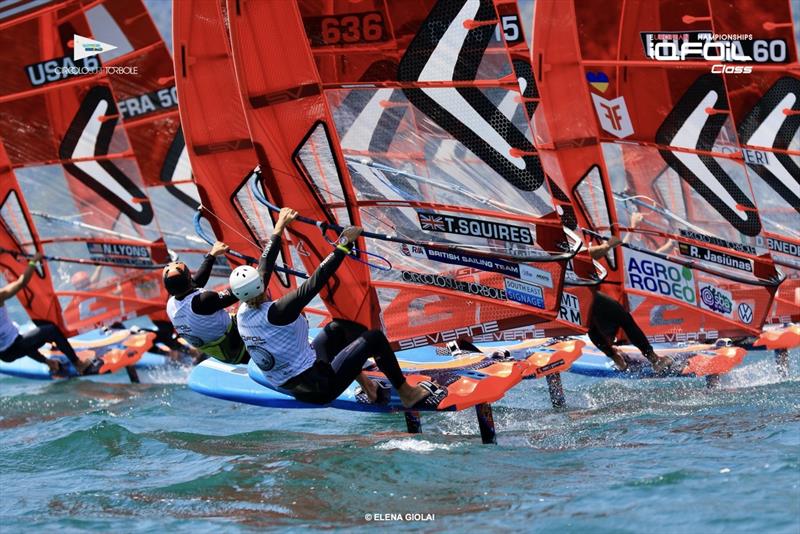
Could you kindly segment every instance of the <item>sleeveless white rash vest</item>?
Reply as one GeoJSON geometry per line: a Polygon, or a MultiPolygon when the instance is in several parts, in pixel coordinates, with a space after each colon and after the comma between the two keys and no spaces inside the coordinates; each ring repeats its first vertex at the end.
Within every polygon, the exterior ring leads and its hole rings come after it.
{"type": "Polygon", "coordinates": [[[167,313],[177,333],[193,346],[198,347],[219,339],[226,334],[231,323],[230,315],[224,310],[220,310],[211,315],[199,315],[192,311],[191,303],[195,297],[206,290],[202,288],[198,288],[183,299],[178,301],[173,295],[167,302],[167,313]]]}
{"type": "Polygon", "coordinates": [[[316,359],[316,354],[308,339],[308,323],[305,317],[301,315],[291,324],[283,326],[272,325],[268,320],[268,311],[273,302],[266,302],[257,307],[250,307],[245,303],[241,304],[237,314],[237,323],[239,332],[251,357],[262,371],[266,379],[272,386],[279,387],[312,366],[316,359]]]}
{"type": "Polygon", "coordinates": [[[19,335],[19,332],[17,328],[10,319],[5,305],[0,305],[0,352],[4,351],[10,347],[19,335]]]}

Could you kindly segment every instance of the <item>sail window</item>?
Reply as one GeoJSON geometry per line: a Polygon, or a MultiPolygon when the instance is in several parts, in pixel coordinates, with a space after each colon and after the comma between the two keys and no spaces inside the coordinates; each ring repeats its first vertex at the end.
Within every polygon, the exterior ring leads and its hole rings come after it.
{"type": "Polygon", "coordinates": [[[339,171],[331,145],[330,137],[324,123],[318,122],[306,137],[294,155],[294,163],[305,177],[320,200],[321,205],[325,208],[332,220],[343,226],[352,224],[349,213],[346,207],[346,198],[339,171]]]}
{"type": "MultiPolygon", "coordinates": [[[[267,243],[271,236],[274,224],[268,209],[263,207],[255,198],[252,191],[252,187],[262,187],[257,182],[261,173],[254,170],[245,179],[239,189],[234,192],[233,200],[238,212],[247,226],[255,235],[261,243],[267,243]]],[[[290,287],[287,275],[281,272],[275,271],[275,275],[284,287],[290,287]]],[[[286,265],[282,249],[280,251],[278,264],[286,265]]]]}
{"type": "MultiPolygon", "coordinates": [[[[17,245],[25,254],[32,255],[36,253],[32,232],[22,209],[17,192],[12,190],[7,196],[0,207],[0,221],[8,232],[17,245]]],[[[37,272],[40,276],[44,276],[43,268],[40,263],[37,267],[37,272]]]]}

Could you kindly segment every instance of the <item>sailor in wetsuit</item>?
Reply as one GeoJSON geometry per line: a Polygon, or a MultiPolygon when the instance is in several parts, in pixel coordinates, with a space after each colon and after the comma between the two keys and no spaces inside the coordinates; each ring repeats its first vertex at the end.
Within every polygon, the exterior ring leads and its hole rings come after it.
{"type": "MultiPolygon", "coordinates": [[[[623,353],[613,345],[618,331],[622,327],[629,342],[636,346],[645,358],[651,362],[654,372],[661,373],[673,365],[673,361],[670,357],[656,355],[645,334],[637,324],[631,314],[617,301],[604,293],[597,291],[593,304],[588,334],[594,345],[615,362],[617,367],[622,371],[627,370],[628,364],[623,353]]],[[[606,243],[588,248],[593,259],[598,259],[604,256],[612,249],[623,243],[618,237],[612,236],[606,243]]]]}
{"type": "Polygon", "coordinates": [[[45,358],[39,351],[40,347],[46,343],[51,342],[67,357],[80,374],[84,374],[92,363],[81,361],[67,339],[57,326],[51,323],[40,325],[22,335],[9,318],[5,302],[13,297],[29,283],[37,264],[43,258],[39,252],[29,262],[23,274],[15,281],[8,284],[0,289],[0,360],[7,362],[12,362],[20,358],[27,356],[41,363],[48,365],[52,374],[60,374],[62,370],[58,360],[45,358]]]}
{"type": "Polygon", "coordinates": [[[216,257],[228,252],[228,246],[217,241],[206,256],[194,276],[183,262],[170,263],[163,271],[163,280],[166,290],[171,296],[167,303],[166,311],[177,333],[193,347],[223,362],[234,364],[241,364],[249,361],[249,356],[236,328],[235,319],[225,309],[238,301],[228,290],[220,293],[204,289],[210,277],[216,257]]]}
{"type": "Polygon", "coordinates": [[[327,404],[340,395],[354,380],[358,382],[371,402],[385,402],[388,391],[382,390],[361,371],[368,357],[374,357],[376,363],[397,391],[404,406],[410,407],[428,399],[436,388],[433,384],[412,386],[407,383],[386,337],[380,330],[368,330],[357,323],[335,319],[310,343],[308,339],[308,323],[302,311],[324,287],[350,251],[362,228],[350,226],[344,230],[335,249],[300,287],[275,301],[268,300],[264,292],[281,246],[281,233],[297,215],[294,210],[283,208],[270,241],[262,254],[257,271],[249,266],[237,267],[230,277],[232,292],[243,302],[238,311],[238,328],[251,356],[271,385],[286,391],[301,401],[317,404],[327,404]]]}

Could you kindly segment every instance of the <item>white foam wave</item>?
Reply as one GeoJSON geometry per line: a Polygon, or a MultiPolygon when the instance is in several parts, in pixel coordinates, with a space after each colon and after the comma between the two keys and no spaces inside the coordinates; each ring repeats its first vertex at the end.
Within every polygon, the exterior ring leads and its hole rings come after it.
{"type": "Polygon", "coordinates": [[[435,450],[452,450],[454,445],[435,443],[429,441],[409,438],[403,438],[401,439],[391,439],[383,443],[376,445],[376,448],[380,450],[398,450],[414,452],[431,452],[435,450]]]}
{"type": "Polygon", "coordinates": [[[154,384],[185,384],[188,380],[189,375],[193,367],[187,366],[181,366],[179,367],[172,367],[156,368],[140,371],[140,378],[143,383],[154,384]]]}

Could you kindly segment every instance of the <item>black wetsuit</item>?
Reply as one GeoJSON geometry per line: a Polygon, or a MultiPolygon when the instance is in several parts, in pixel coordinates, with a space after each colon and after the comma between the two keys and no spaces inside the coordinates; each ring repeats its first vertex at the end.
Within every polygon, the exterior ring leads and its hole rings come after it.
{"type": "MultiPolygon", "coordinates": [[[[341,319],[333,319],[312,342],[317,359],[311,367],[282,384],[282,388],[291,392],[298,400],[318,404],[327,404],[336,398],[358,377],[367,359],[373,357],[377,365],[397,390],[406,382],[392,348],[381,330],[370,330],[357,323],[341,319]]],[[[291,324],[299,317],[303,310],[325,286],[347,255],[338,248],[323,261],[315,272],[301,286],[271,304],[266,318],[272,325],[283,326],[291,324]]],[[[261,257],[258,269],[267,284],[280,248],[281,236],[273,236],[261,257]]]]}
{"type": "MultiPolygon", "coordinates": [[[[236,303],[238,300],[228,289],[222,292],[210,291],[202,292],[193,299],[192,304],[192,311],[199,315],[211,315],[236,303]]],[[[207,253],[202,263],[193,276],[192,281],[194,288],[203,288],[208,283],[216,258],[207,253]]],[[[183,295],[175,299],[182,300],[188,295],[183,295]]]]}
{"type": "MultiPolygon", "coordinates": [[[[220,292],[212,291],[204,291],[194,297],[191,303],[192,311],[198,315],[212,315],[238,302],[238,299],[228,290],[220,292]]],[[[196,288],[203,288],[208,283],[216,258],[207,253],[203,261],[192,277],[192,291],[196,288]]],[[[243,343],[234,324],[228,335],[229,344],[233,347],[242,347],[243,343]]],[[[246,350],[241,358],[228,363],[247,364],[250,358],[246,350]]],[[[176,300],[184,300],[191,292],[184,295],[176,296],[176,300]]],[[[231,319],[236,321],[235,316],[231,319]]]]}
{"type": "Polygon", "coordinates": [[[27,356],[41,363],[47,363],[47,359],[39,351],[40,347],[49,342],[55,343],[56,347],[77,367],[81,362],[68,340],[57,326],[51,323],[42,323],[41,325],[23,334],[18,335],[11,345],[5,350],[0,353],[0,359],[5,362],[12,362],[20,358],[27,356]]]}
{"type": "MultiPolygon", "coordinates": [[[[153,323],[156,329],[156,337],[154,342],[162,344],[166,346],[171,350],[183,350],[184,346],[177,340],[174,334],[174,328],[171,322],[162,320],[152,320],[153,323]]],[[[148,351],[158,353],[157,347],[154,346],[148,351]]]]}
{"type": "Polygon", "coordinates": [[[604,293],[597,291],[593,304],[588,334],[593,344],[607,355],[614,353],[612,348],[618,329],[622,328],[629,342],[636,346],[644,355],[652,353],[653,349],[646,336],[637,324],[631,314],[618,302],[604,293]]]}

